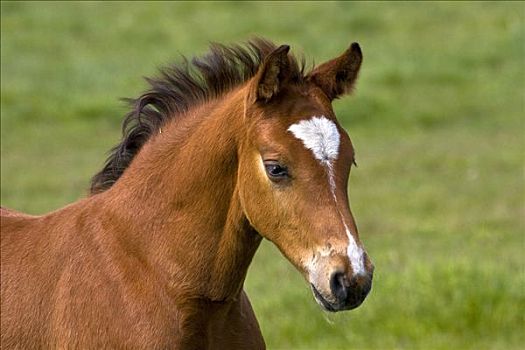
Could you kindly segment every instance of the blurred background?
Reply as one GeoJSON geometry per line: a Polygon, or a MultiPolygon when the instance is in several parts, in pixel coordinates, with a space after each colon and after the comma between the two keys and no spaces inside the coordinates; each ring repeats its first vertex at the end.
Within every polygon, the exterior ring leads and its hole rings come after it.
{"type": "Polygon", "coordinates": [[[157,68],[179,59],[180,55],[192,56],[205,53],[209,42],[235,43],[257,35],[291,45],[293,53],[303,53],[309,62],[320,63],[341,53],[355,40],[363,49],[364,63],[354,95],[334,102],[335,111],[356,145],[358,168],[352,171],[349,188],[352,208],[360,229],[360,235],[376,266],[373,290],[361,308],[346,313],[328,314],[320,310],[301,276],[270,243],[264,241],[249,272],[246,285],[269,349],[516,349],[525,347],[525,205],[524,172],[525,150],[524,96],[525,68],[525,4],[521,2],[474,3],[334,2],[185,2],[181,3],[1,2],[1,205],[35,214],[46,213],[86,195],[90,177],[101,168],[109,148],[119,140],[121,120],[126,110],[118,98],[138,96],[147,86],[141,77],[156,75],[157,68]]]}

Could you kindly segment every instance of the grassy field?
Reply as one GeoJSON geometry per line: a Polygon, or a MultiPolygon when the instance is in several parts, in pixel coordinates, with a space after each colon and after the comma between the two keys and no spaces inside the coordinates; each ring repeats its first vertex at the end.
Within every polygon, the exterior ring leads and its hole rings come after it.
{"type": "Polygon", "coordinates": [[[525,150],[525,3],[375,3],[138,3],[17,3],[1,2],[1,205],[37,214],[49,211],[85,195],[90,177],[101,167],[107,150],[118,140],[124,108],[117,98],[137,96],[146,86],[140,77],[154,74],[157,68],[184,54],[190,56],[205,52],[209,41],[234,42],[256,35],[265,36],[305,54],[310,61],[321,62],[342,52],[352,40],[360,43],[366,58],[355,95],[334,103],[337,114],[349,132],[357,149],[358,168],[351,175],[350,196],[363,241],[377,268],[372,293],[362,307],[354,311],[335,315],[322,312],[314,301],[304,280],[270,243],[264,242],[251,268],[246,285],[270,349],[517,349],[525,347],[525,181],[524,172],[525,150]]]}

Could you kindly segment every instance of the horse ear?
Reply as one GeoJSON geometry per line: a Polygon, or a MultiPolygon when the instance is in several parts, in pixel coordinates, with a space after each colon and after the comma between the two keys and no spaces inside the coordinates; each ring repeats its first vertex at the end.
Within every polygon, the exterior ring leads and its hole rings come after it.
{"type": "Polygon", "coordinates": [[[330,100],[332,100],[351,91],[356,81],[363,57],[359,44],[354,42],[350,46],[342,55],[334,59],[327,61],[316,68],[309,74],[308,79],[317,85],[323,90],[330,100]]]}
{"type": "Polygon", "coordinates": [[[290,45],[282,45],[269,54],[264,60],[255,77],[255,101],[261,101],[268,102],[276,95],[277,95],[288,75],[290,68],[290,62],[288,57],[288,53],[290,49],[290,45]]]}

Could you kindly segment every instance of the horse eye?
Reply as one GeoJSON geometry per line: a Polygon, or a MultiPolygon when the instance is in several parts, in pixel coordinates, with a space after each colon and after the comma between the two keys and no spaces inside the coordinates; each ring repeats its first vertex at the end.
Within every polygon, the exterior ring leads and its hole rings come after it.
{"type": "Polygon", "coordinates": [[[288,177],[288,172],[286,167],[279,164],[275,162],[267,162],[269,163],[265,163],[265,166],[266,172],[269,178],[273,181],[278,181],[288,177]]]}

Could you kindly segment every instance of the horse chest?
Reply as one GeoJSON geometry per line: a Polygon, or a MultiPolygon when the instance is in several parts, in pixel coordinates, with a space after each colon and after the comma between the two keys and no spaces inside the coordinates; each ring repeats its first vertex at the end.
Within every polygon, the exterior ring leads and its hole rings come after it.
{"type": "Polygon", "coordinates": [[[237,301],[226,303],[196,302],[191,305],[187,305],[181,309],[179,324],[180,336],[177,348],[184,349],[265,349],[265,344],[256,319],[248,299],[243,290],[237,301]]]}

